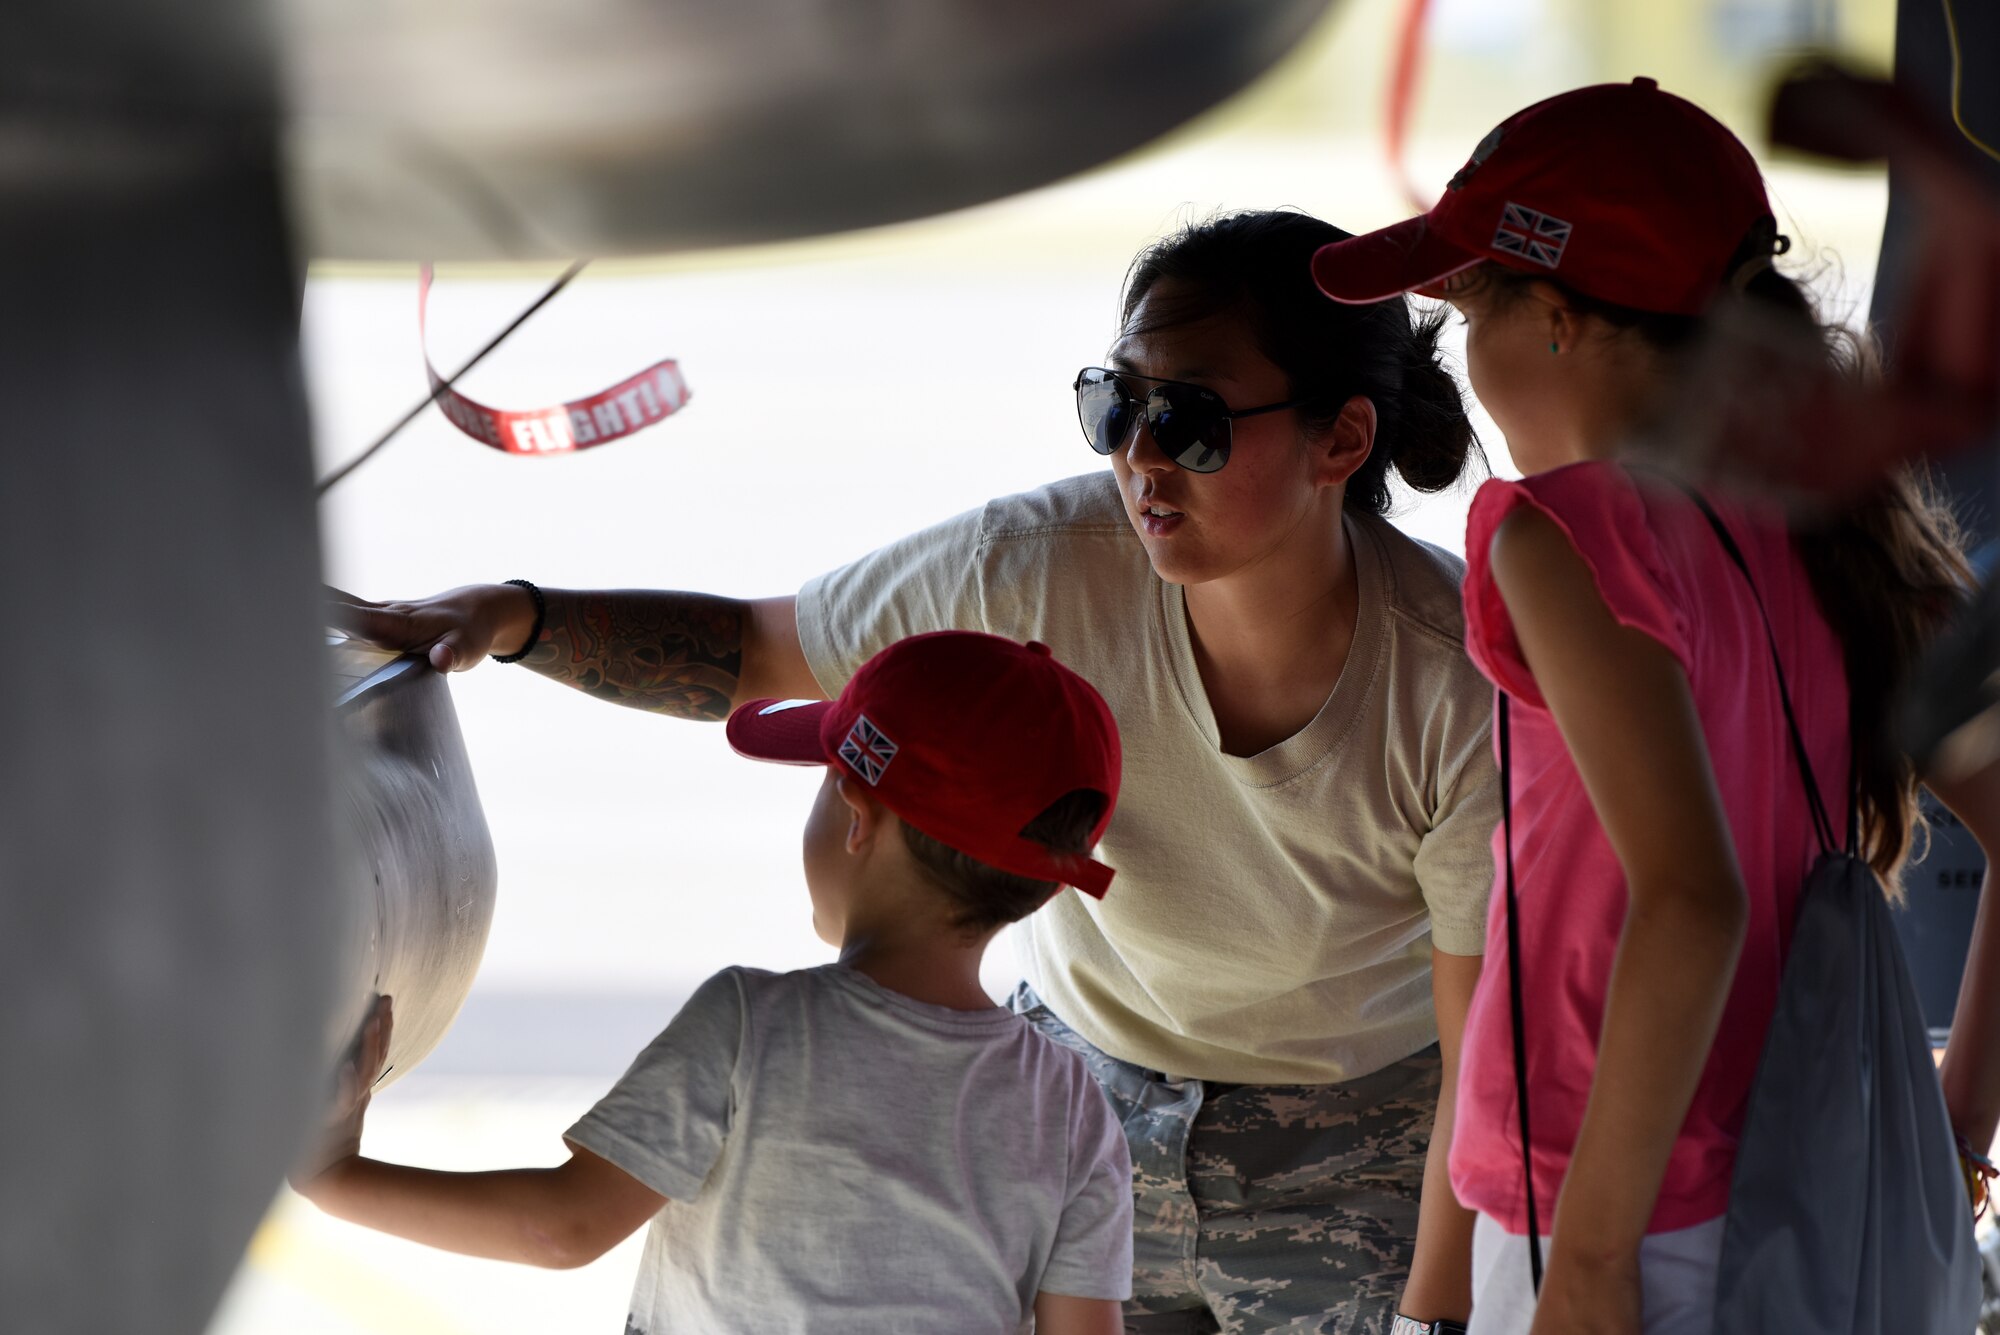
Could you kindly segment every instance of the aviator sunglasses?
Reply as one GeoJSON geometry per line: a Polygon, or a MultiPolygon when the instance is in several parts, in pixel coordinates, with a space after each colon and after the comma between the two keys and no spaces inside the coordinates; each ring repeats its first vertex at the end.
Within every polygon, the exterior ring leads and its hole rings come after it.
{"type": "Polygon", "coordinates": [[[1095,367],[1080,370],[1074,384],[1079,420],[1087,442],[1096,453],[1108,456],[1121,448],[1142,416],[1155,443],[1176,465],[1191,472],[1212,473],[1222,469],[1230,456],[1233,420],[1302,406],[1312,400],[1300,399],[1232,411],[1218,394],[1199,385],[1095,367]],[[1125,381],[1149,381],[1153,387],[1143,398],[1132,394],[1125,381]]]}

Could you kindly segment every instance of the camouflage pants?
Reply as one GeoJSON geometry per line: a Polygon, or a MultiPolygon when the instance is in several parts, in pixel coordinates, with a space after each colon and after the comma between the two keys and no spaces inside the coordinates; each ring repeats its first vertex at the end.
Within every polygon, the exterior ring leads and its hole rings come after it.
{"type": "Polygon", "coordinates": [[[1436,1046],[1373,1073],[1336,1084],[1232,1086],[1165,1076],[1110,1057],[1071,1030],[1023,983],[1010,1004],[1046,1035],[1083,1055],[1125,1129],[1134,1162],[1135,1225],[1134,1296],[1125,1309],[1127,1332],[1180,1335],[1386,1335],[1412,1257],[1423,1171],[1442,1072],[1436,1046]]]}

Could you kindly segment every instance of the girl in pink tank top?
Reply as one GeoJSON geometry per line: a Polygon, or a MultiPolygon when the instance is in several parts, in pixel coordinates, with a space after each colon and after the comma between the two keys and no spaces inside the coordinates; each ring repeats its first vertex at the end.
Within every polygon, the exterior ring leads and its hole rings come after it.
{"type": "MultiPolygon", "coordinates": [[[[1465,1029],[1450,1176],[1461,1202],[1478,1210],[1472,1331],[1707,1333],[1737,1137],[1777,993],[1799,889],[1819,847],[1794,762],[1758,598],[1762,595],[1812,767],[1822,776],[1853,775],[1863,856],[1887,878],[1901,862],[1914,816],[1914,774],[1888,735],[1889,692],[1968,582],[1948,518],[1911,474],[1899,474],[1826,531],[1793,535],[1780,514],[1709,497],[1745,557],[1754,591],[1689,493],[1645,466],[1641,441],[1671,433],[1688,398],[1687,359],[1719,309],[1750,306],[1779,318],[1802,338],[1820,337],[1808,297],[1770,264],[1783,250],[1754,160],[1718,121],[1646,80],[1576,90],[1520,111],[1486,138],[1429,215],[1321,250],[1314,273],[1335,300],[1366,301],[1413,289],[1446,298],[1465,316],[1471,386],[1504,432],[1522,480],[1487,482],[1470,511],[1465,587],[1468,653],[1510,703],[1516,916],[1497,893],[1488,922],[1488,958],[1465,1029]],[[1532,1169],[1523,1168],[1508,958],[1521,960],[1532,1169]],[[1549,1261],[1537,1304],[1526,1254],[1531,1184],[1549,1261]]],[[[1967,814],[1984,847],[2000,845],[1993,819],[1967,814]]],[[[1835,779],[1832,820],[1850,815],[1835,779]]],[[[1495,834],[1496,866],[1508,853],[1505,828],[1495,834]]]]}

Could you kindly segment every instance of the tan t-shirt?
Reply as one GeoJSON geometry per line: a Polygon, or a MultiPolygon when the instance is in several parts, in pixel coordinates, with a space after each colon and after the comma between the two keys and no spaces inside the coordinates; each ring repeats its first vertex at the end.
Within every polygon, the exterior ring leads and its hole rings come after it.
{"type": "Polygon", "coordinates": [[[1043,641],[1104,694],[1120,726],[1124,756],[1121,798],[1099,854],[1118,874],[1102,902],[1068,890],[1026,921],[1029,980],[1058,1016],[1108,1054],[1170,1074],[1239,1083],[1325,1083],[1367,1074],[1435,1042],[1429,951],[1481,954],[1499,793],[1489,743],[1491,690],[1463,654],[1460,561],[1374,518],[1348,517],[1360,591],[1358,619],[1344,672],[1320,712],[1301,732],[1250,758],[1224,754],[1192,652],[1182,589],[1155,576],[1108,470],[1003,499],[903,539],[808,583],[798,594],[798,625],[806,659],[829,695],[875,652],[907,634],[957,627],[1043,641]]]}

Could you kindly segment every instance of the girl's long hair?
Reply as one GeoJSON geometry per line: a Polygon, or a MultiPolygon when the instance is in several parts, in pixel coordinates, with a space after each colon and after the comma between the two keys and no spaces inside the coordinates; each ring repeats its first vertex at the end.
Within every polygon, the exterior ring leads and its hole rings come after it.
{"type": "MultiPolygon", "coordinates": [[[[1896,734],[1902,694],[1921,657],[1974,585],[1957,520],[1928,467],[1920,463],[1898,467],[1865,492],[1835,509],[1794,518],[1793,537],[1822,613],[1842,645],[1849,695],[1859,850],[1892,897],[1900,897],[1900,870],[1922,822],[1916,769],[1896,734]]],[[[1873,338],[1825,320],[1802,283],[1766,265],[1729,300],[1748,304],[1744,313],[1788,340],[1812,346],[1835,376],[1860,384],[1880,378],[1879,356],[1873,338]]],[[[1574,307],[1634,332],[1662,351],[1678,356],[1696,352],[1720,307],[1708,317],[1665,315],[1620,308],[1566,290],[1574,307]]],[[[1531,277],[1489,264],[1487,274],[1501,289],[1520,289],[1531,277]]],[[[1745,241],[1768,256],[1771,233],[1764,230],[1745,241]]]]}

